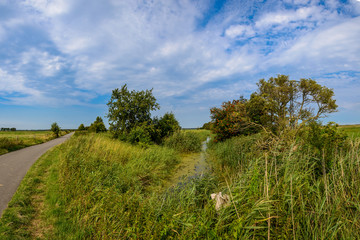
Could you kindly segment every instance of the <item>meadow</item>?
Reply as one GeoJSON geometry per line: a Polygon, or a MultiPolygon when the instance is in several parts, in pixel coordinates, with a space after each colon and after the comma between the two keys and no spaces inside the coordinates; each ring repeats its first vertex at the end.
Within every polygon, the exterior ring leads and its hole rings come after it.
{"type": "Polygon", "coordinates": [[[343,131],[349,135],[349,137],[354,138],[359,138],[360,136],[360,125],[340,125],[339,128],[343,131]]]}
{"type": "Polygon", "coordinates": [[[43,143],[52,139],[54,139],[53,133],[50,131],[0,131],[0,155],[27,147],[38,144],[43,143]]]}
{"type": "MultiPolygon", "coordinates": [[[[348,138],[344,147],[335,145],[326,153],[317,152],[308,145],[296,140],[290,144],[280,141],[264,146],[268,139],[262,134],[235,137],[220,143],[210,142],[207,154],[208,163],[211,170],[203,175],[190,177],[186,176],[176,184],[170,184],[189,148],[177,147],[176,143],[186,145],[184,135],[178,136],[161,146],[155,145],[144,147],[136,146],[113,139],[106,134],[79,134],[63,144],[48,152],[32,167],[0,220],[0,239],[218,239],[356,239],[360,234],[360,184],[359,180],[360,158],[360,138],[348,138]],[[220,191],[230,196],[231,204],[217,212],[209,194],[220,191]]],[[[211,135],[209,131],[192,131],[191,145],[195,138],[200,143],[205,137],[211,135]]],[[[199,149],[192,149],[194,155],[199,149]]]]}

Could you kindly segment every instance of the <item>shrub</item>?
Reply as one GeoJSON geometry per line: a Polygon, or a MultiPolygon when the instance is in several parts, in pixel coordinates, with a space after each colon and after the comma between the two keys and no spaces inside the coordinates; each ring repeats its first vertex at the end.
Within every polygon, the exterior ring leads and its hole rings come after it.
{"type": "Polygon", "coordinates": [[[211,109],[211,117],[213,121],[213,132],[216,134],[215,141],[223,141],[232,137],[242,135],[247,135],[256,132],[256,128],[252,125],[246,111],[246,100],[242,98],[238,99],[240,100],[236,100],[225,102],[222,105],[220,109],[215,107],[211,109]]]}
{"type": "Polygon", "coordinates": [[[309,124],[307,128],[303,129],[300,134],[304,141],[305,148],[309,148],[312,153],[314,162],[316,163],[316,175],[318,176],[324,174],[324,171],[329,171],[333,163],[334,153],[346,147],[346,143],[347,135],[339,130],[337,124],[331,122],[324,126],[318,122],[314,121],[309,124]]]}
{"type": "Polygon", "coordinates": [[[197,134],[192,132],[185,131],[181,131],[175,133],[171,136],[165,139],[164,144],[166,146],[170,148],[172,148],[184,153],[189,152],[197,152],[201,151],[201,140],[197,134]]]}
{"type": "Polygon", "coordinates": [[[142,124],[131,129],[130,133],[126,136],[126,140],[131,143],[134,144],[138,144],[146,146],[151,144],[152,143],[151,139],[151,135],[150,133],[152,130],[152,126],[146,125],[147,124],[142,124]]]}

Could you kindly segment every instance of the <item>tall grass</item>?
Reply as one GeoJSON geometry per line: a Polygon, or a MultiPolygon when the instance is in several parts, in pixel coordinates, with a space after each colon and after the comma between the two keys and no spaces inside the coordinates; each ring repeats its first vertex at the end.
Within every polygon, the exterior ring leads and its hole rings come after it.
{"type": "Polygon", "coordinates": [[[210,137],[210,131],[204,130],[187,130],[183,131],[180,131],[176,132],[172,135],[165,139],[164,144],[166,147],[174,149],[182,153],[199,152],[201,151],[201,144],[203,140],[204,142],[209,135],[210,137]]]}
{"type": "MultiPolygon", "coordinates": [[[[102,135],[77,136],[56,149],[57,154],[49,156],[46,161],[54,161],[46,172],[50,173],[46,183],[45,213],[43,217],[53,228],[46,238],[53,239],[251,239],[357,239],[360,234],[360,172],[360,141],[350,141],[348,150],[333,149],[333,167],[320,176],[316,172],[316,162],[323,159],[314,159],[314,153],[298,144],[286,145],[280,143],[264,150],[261,143],[262,135],[234,138],[222,143],[212,145],[209,152],[215,173],[184,180],[175,187],[164,188],[163,183],[173,172],[175,166],[179,159],[177,151],[161,147],[152,147],[145,149],[116,141],[102,135]],[[229,194],[232,201],[229,206],[216,212],[209,194],[219,191],[229,194]]],[[[0,226],[8,226],[12,224],[3,220],[0,226]]]]}
{"type": "Polygon", "coordinates": [[[222,172],[217,172],[230,183],[228,189],[232,194],[234,204],[237,210],[229,208],[227,219],[228,223],[227,228],[235,238],[266,238],[271,237],[287,239],[355,239],[360,233],[359,223],[360,195],[359,171],[360,161],[360,140],[351,141],[351,147],[346,151],[333,151],[333,166],[329,171],[319,177],[316,170],[317,161],[326,161],[322,159],[314,159],[314,155],[310,150],[302,149],[296,145],[286,146],[274,146],[270,152],[264,151],[254,151],[254,147],[245,148],[244,141],[248,143],[252,141],[251,137],[232,139],[214,146],[212,150],[214,158],[222,163],[222,172]],[[228,150],[240,145],[244,146],[237,152],[228,150]],[[249,158],[249,153],[253,153],[253,159],[249,158]]]}

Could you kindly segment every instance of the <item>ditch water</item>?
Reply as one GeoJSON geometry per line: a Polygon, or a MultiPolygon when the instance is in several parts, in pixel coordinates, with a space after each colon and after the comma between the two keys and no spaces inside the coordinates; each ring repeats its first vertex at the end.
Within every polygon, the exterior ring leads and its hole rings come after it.
{"type": "Polygon", "coordinates": [[[195,178],[200,177],[208,171],[210,170],[209,166],[206,160],[206,155],[207,145],[210,140],[210,137],[208,137],[207,140],[202,143],[202,151],[199,153],[194,153],[183,155],[181,158],[181,162],[178,167],[172,178],[170,180],[168,184],[168,185],[173,186],[179,184],[181,184],[180,185],[185,183],[189,180],[195,178]]]}
{"type": "Polygon", "coordinates": [[[200,154],[199,160],[195,166],[195,173],[193,177],[196,177],[196,175],[202,175],[209,170],[209,168],[208,164],[206,160],[206,155],[207,145],[210,140],[210,137],[208,137],[207,140],[202,143],[202,150],[200,154]]]}

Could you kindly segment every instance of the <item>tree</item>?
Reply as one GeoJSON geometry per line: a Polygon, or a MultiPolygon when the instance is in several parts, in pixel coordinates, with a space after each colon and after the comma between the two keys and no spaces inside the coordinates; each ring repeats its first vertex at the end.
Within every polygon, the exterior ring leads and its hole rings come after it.
{"type": "Polygon", "coordinates": [[[105,126],[102,118],[98,116],[94,122],[94,124],[93,122],[89,128],[89,131],[95,132],[97,133],[102,132],[106,132],[107,130],[105,126]]]}
{"type": "Polygon", "coordinates": [[[180,130],[181,128],[179,123],[175,117],[176,116],[172,113],[166,113],[159,119],[158,124],[158,128],[159,128],[161,132],[160,135],[162,139],[171,135],[176,131],[180,130]]]}
{"type": "Polygon", "coordinates": [[[51,130],[54,134],[56,137],[56,138],[59,137],[60,128],[56,122],[54,122],[51,126],[51,130]]]}
{"type": "Polygon", "coordinates": [[[289,80],[289,76],[283,75],[279,75],[275,78],[271,77],[268,81],[261,79],[258,84],[258,91],[251,95],[248,107],[248,111],[252,121],[260,124],[270,129],[275,133],[279,135],[280,134],[288,129],[298,129],[311,121],[315,121],[325,116],[329,113],[335,112],[337,108],[336,102],[333,98],[334,94],[333,90],[319,84],[315,81],[311,79],[289,80]]]}
{"type": "Polygon", "coordinates": [[[319,84],[315,81],[311,79],[289,80],[289,77],[285,75],[279,75],[275,78],[271,77],[268,81],[261,79],[257,84],[258,90],[251,94],[249,101],[243,98],[223,103],[221,108],[213,108],[210,110],[213,124],[213,130],[217,135],[215,139],[221,141],[234,136],[254,133],[262,129],[274,135],[278,135],[286,134],[289,136],[296,136],[301,128],[312,122],[316,121],[330,113],[335,112],[337,108],[336,102],[333,98],[334,94],[333,90],[319,84]]]}
{"type": "Polygon", "coordinates": [[[211,115],[213,132],[216,134],[215,141],[222,141],[229,138],[240,135],[247,135],[257,130],[252,126],[246,110],[246,106],[247,100],[242,97],[238,100],[224,102],[220,108],[215,107],[210,109],[211,115]]]}
{"type": "Polygon", "coordinates": [[[87,129],[85,127],[84,124],[80,124],[78,128],[78,131],[83,131],[87,129]]]}
{"type": "Polygon", "coordinates": [[[112,95],[110,100],[107,105],[108,105],[109,109],[107,116],[109,120],[110,127],[110,131],[117,137],[123,134],[129,134],[132,129],[133,128],[151,120],[151,111],[155,110],[160,108],[155,98],[152,93],[152,89],[144,91],[134,91],[136,90],[129,91],[126,84],[120,89],[116,89],[112,91],[112,95]]]}

